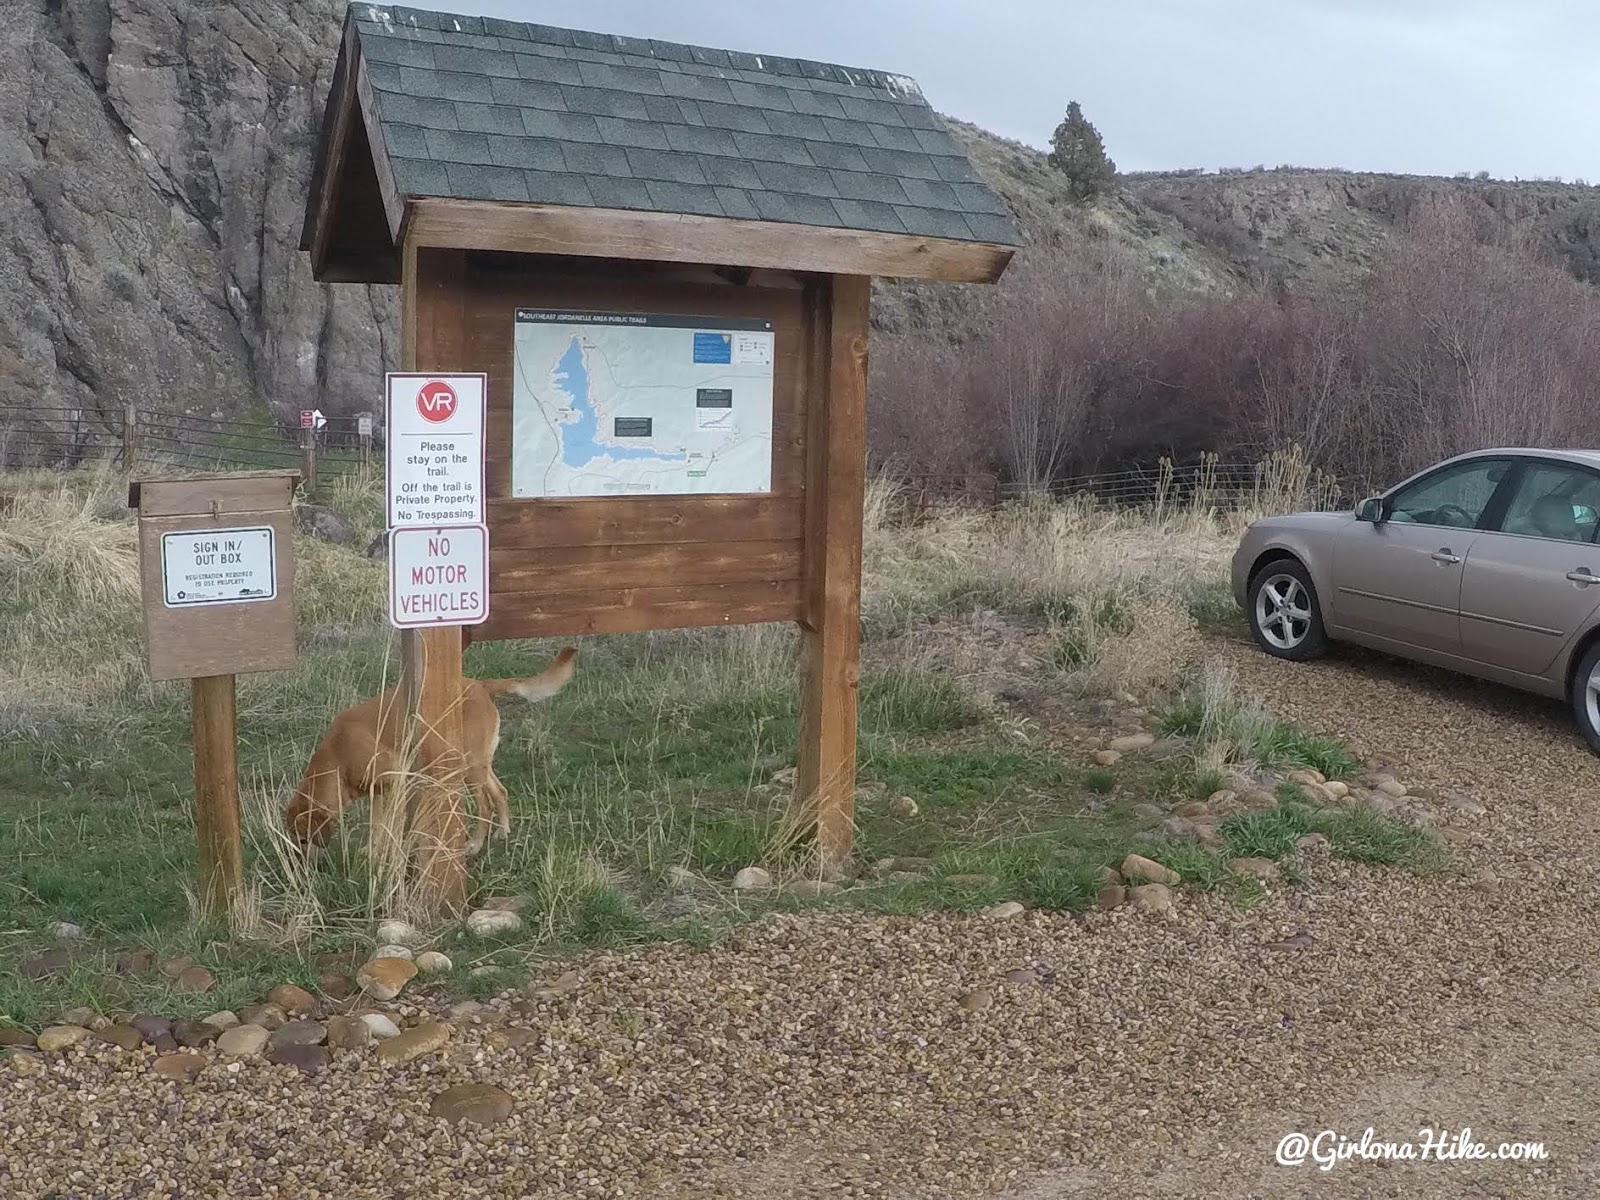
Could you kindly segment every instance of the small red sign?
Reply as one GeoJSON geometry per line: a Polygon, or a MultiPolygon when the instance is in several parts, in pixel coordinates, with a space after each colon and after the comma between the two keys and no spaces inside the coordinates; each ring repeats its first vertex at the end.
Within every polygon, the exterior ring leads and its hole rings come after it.
{"type": "Polygon", "coordinates": [[[313,428],[313,410],[300,410],[300,427],[303,429],[309,429],[313,428]]]}
{"type": "Polygon", "coordinates": [[[425,384],[419,391],[417,401],[418,412],[425,420],[435,423],[441,423],[448,420],[455,413],[457,402],[456,393],[450,385],[440,380],[434,380],[425,384]]]}

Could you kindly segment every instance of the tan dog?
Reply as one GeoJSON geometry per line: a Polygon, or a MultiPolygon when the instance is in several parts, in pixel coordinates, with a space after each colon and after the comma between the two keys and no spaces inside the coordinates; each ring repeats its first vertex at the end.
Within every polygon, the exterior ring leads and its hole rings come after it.
{"type": "MultiPolygon", "coordinates": [[[[361,796],[380,795],[400,781],[409,768],[398,748],[403,731],[403,706],[396,687],[338,714],[312,756],[284,816],[288,829],[299,845],[325,844],[344,809],[361,796]]],[[[493,772],[493,759],[499,740],[500,716],[493,697],[510,693],[536,703],[562,690],[573,674],[576,648],[566,647],[546,670],[535,677],[464,681],[460,707],[463,733],[464,781],[475,797],[478,826],[467,847],[472,854],[480,851],[492,826],[503,836],[509,835],[510,821],[507,790],[493,772]]],[[[432,773],[446,750],[442,740],[430,730],[422,732],[414,769],[432,773]]]]}

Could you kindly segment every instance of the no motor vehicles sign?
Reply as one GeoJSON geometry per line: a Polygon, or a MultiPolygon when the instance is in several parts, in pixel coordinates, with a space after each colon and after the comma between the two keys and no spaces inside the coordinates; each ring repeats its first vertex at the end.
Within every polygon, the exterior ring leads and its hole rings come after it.
{"type": "Polygon", "coordinates": [[[396,528],[390,532],[390,620],[398,628],[480,624],[488,617],[488,530],[480,524],[426,528],[396,528]]]}

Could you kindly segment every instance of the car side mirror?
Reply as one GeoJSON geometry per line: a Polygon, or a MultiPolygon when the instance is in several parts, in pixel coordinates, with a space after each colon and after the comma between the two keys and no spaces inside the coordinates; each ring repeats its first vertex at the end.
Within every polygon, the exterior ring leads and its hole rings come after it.
{"type": "Polygon", "coordinates": [[[1382,497],[1372,497],[1363,501],[1356,512],[1356,520],[1377,525],[1383,524],[1387,518],[1386,506],[1382,497]]]}

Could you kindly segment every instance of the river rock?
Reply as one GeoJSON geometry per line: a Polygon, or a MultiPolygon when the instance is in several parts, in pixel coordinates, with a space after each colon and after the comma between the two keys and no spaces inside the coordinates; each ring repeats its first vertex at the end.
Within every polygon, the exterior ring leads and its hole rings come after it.
{"type": "Polygon", "coordinates": [[[402,1032],[397,1036],[380,1043],[376,1050],[377,1059],[385,1065],[396,1065],[436,1052],[444,1047],[450,1040],[450,1027],[430,1020],[402,1032]]]}
{"type": "Polygon", "coordinates": [[[60,1054],[83,1041],[91,1033],[87,1028],[75,1025],[57,1025],[44,1028],[36,1037],[36,1043],[39,1050],[49,1054],[60,1054]]]}
{"type": "Polygon", "coordinates": [[[1128,901],[1132,907],[1142,911],[1157,913],[1171,912],[1173,907],[1173,898],[1169,887],[1160,883],[1151,883],[1130,888],[1128,892],[1128,901]]]}
{"type": "Polygon", "coordinates": [[[415,964],[408,959],[390,956],[373,958],[357,972],[357,983],[368,994],[381,1001],[393,1000],[417,972],[415,964]]]}
{"type": "Polygon", "coordinates": [[[243,1058],[253,1058],[261,1054],[268,1044],[270,1033],[266,1028],[253,1024],[241,1024],[220,1033],[215,1044],[217,1051],[228,1057],[243,1058]]]}
{"type": "Polygon", "coordinates": [[[177,1053],[157,1057],[150,1067],[153,1073],[174,1082],[193,1082],[199,1075],[206,1063],[205,1057],[196,1053],[177,1053]]]}
{"type": "Polygon", "coordinates": [[[979,914],[982,917],[995,920],[1004,920],[1011,919],[1022,914],[1025,910],[1021,903],[1009,900],[995,903],[982,909],[979,914]]]}
{"type": "Polygon", "coordinates": [[[287,1019],[287,1015],[281,1007],[275,1004],[248,1005],[238,1013],[240,1023],[257,1025],[270,1031],[280,1027],[287,1019]]]}
{"type": "Polygon", "coordinates": [[[1151,883],[1174,886],[1181,882],[1180,877],[1177,872],[1146,857],[1131,853],[1124,860],[1121,866],[1121,874],[1130,884],[1151,883]]]}
{"type": "Polygon", "coordinates": [[[362,1018],[341,1015],[330,1017],[326,1023],[327,1044],[331,1049],[345,1050],[356,1049],[369,1043],[374,1040],[372,1029],[362,1018]]]}
{"type": "Polygon", "coordinates": [[[270,990],[266,998],[267,1003],[278,1005],[288,1017],[303,1017],[313,1012],[317,1005],[317,1000],[309,991],[293,983],[281,983],[270,990]]]}
{"type": "Polygon", "coordinates": [[[522,927],[522,919],[518,913],[502,909],[481,908],[469,914],[466,923],[467,929],[475,936],[483,937],[516,933],[522,927]]]}
{"type": "Polygon", "coordinates": [[[359,1018],[367,1027],[375,1040],[386,1040],[399,1036],[400,1030],[392,1018],[385,1013],[363,1013],[359,1018]]]}
{"type": "Polygon", "coordinates": [[[496,1125],[508,1119],[512,1111],[513,1103],[511,1095],[496,1085],[485,1083],[467,1083],[454,1086],[436,1095],[430,1105],[430,1115],[457,1124],[464,1121],[484,1126],[496,1125]]]}

